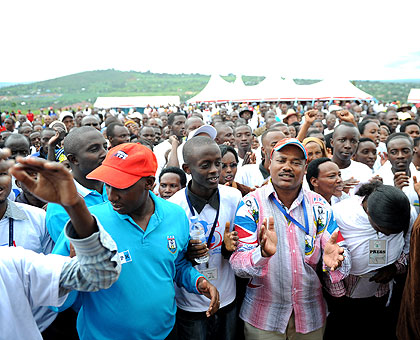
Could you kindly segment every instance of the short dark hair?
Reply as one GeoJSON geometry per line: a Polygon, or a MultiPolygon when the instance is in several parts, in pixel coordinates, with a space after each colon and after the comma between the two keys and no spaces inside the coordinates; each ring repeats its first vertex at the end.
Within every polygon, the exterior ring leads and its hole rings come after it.
{"type": "Polygon", "coordinates": [[[420,129],[420,124],[417,122],[413,120],[409,120],[405,121],[402,125],[401,123],[400,129],[400,132],[405,132],[406,128],[411,125],[415,125],[419,127],[420,129]]]}
{"type": "Polygon", "coordinates": [[[358,146],[357,144],[356,152],[357,152],[361,143],[366,142],[371,142],[376,146],[375,142],[370,138],[366,137],[362,137],[363,138],[360,138],[358,146]]]}
{"type": "Polygon", "coordinates": [[[236,151],[232,146],[222,144],[218,146],[220,147],[221,155],[222,159],[228,152],[231,152],[234,156],[235,159],[238,164],[239,162],[239,160],[238,155],[236,151]]]}
{"type": "Polygon", "coordinates": [[[234,132],[233,130],[235,136],[236,134],[236,130],[243,127],[244,126],[246,126],[250,131],[252,134],[252,129],[249,125],[245,124],[241,124],[243,125],[235,126],[234,132]]]}
{"type": "Polygon", "coordinates": [[[7,137],[4,142],[4,146],[7,147],[8,144],[13,141],[22,141],[28,144],[28,151],[30,148],[31,144],[29,138],[22,134],[17,134],[13,133],[7,137]]]}
{"type": "Polygon", "coordinates": [[[175,118],[175,117],[180,116],[184,116],[185,118],[185,114],[184,114],[180,112],[175,112],[177,113],[171,113],[168,117],[167,124],[168,126],[172,126],[174,122],[175,118]]]}
{"type": "Polygon", "coordinates": [[[334,128],[334,132],[333,133],[332,138],[334,138],[334,136],[336,133],[336,132],[339,128],[343,126],[351,128],[354,128],[359,131],[357,127],[354,125],[348,122],[343,122],[341,123],[334,128]]]}
{"type": "Polygon", "coordinates": [[[372,123],[373,123],[377,124],[378,123],[372,120],[366,119],[368,120],[364,120],[358,124],[358,127],[360,134],[363,134],[365,130],[367,124],[372,123]]]}
{"type": "Polygon", "coordinates": [[[218,146],[216,142],[211,138],[206,136],[197,136],[195,137],[190,139],[185,142],[182,152],[184,163],[189,164],[192,160],[192,155],[203,146],[214,145],[218,146]]]}
{"type": "Polygon", "coordinates": [[[315,159],[313,160],[309,163],[307,168],[306,179],[311,190],[315,190],[312,184],[311,183],[311,178],[318,178],[319,174],[319,166],[324,163],[330,161],[331,161],[331,159],[326,157],[322,157],[322,158],[315,159]]]}
{"type": "Polygon", "coordinates": [[[70,131],[66,136],[63,141],[64,154],[67,155],[71,154],[75,154],[79,151],[82,144],[85,143],[86,138],[85,137],[87,133],[95,133],[101,136],[101,133],[95,128],[91,126],[82,126],[84,127],[79,127],[70,131]]]}
{"type": "Polygon", "coordinates": [[[117,123],[112,123],[108,126],[107,126],[106,130],[106,134],[108,138],[110,137],[114,137],[115,129],[118,126],[123,126],[123,127],[125,126],[121,123],[115,122],[117,123]]]}
{"type": "Polygon", "coordinates": [[[414,146],[419,146],[420,142],[420,137],[416,137],[415,139],[414,137],[413,143],[414,141],[414,146]]]}
{"type": "Polygon", "coordinates": [[[267,135],[268,134],[272,132],[281,132],[281,133],[283,132],[279,129],[275,128],[271,128],[266,130],[262,133],[261,138],[261,142],[262,144],[265,139],[267,135]]]}
{"type": "Polygon", "coordinates": [[[380,181],[373,181],[362,185],[356,193],[356,195],[364,197],[365,202],[367,199],[368,213],[369,217],[379,226],[387,229],[390,233],[395,234],[402,232],[407,233],[410,224],[411,210],[410,202],[405,194],[401,190],[389,185],[385,185],[380,181]]]}
{"type": "Polygon", "coordinates": [[[185,172],[181,169],[177,167],[171,166],[165,168],[160,172],[159,177],[159,183],[160,181],[162,176],[167,173],[173,173],[178,175],[180,179],[180,183],[182,188],[183,188],[187,185],[186,184],[187,181],[185,172]]]}
{"type": "Polygon", "coordinates": [[[413,142],[411,138],[407,133],[403,132],[395,132],[388,136],[388,137],[385,144],[388,146],[389,142],[395,139],[407,139],[413,147],[413,142]]]}

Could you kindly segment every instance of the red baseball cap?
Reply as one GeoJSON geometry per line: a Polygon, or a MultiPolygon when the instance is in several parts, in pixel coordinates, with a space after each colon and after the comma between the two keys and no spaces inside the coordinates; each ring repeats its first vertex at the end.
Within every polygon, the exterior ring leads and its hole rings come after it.
{"type": "Polygon", "coordinates": [[[303,152],[305,160],[306,158],[307,160],[307,154],[306,150],[304,146],[298,139],[294,138],[285,138],[276,143],[271,152],[270,158],[272,158],[273,152],[281,150],[282,148],[288,145],[292,145],[296,146],[303,152]]]}
{"type": "Polygon", "coordinates": [[[145,146],[135,143],[123,143],[109,150],[105,159],[101,165],[86,176],[87,178],[101,181],[117,189],[125,189],[133,185],[139,180],[144,177],[155,176],[157,168],[157,161],[153,152],[145,146]]]}

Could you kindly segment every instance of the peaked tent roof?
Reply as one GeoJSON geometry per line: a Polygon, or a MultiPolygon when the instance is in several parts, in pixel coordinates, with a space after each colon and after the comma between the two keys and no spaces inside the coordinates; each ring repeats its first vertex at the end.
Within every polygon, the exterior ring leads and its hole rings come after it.
{"type": "Polygon", "coordinates": [[[352,84],[350,81],[341,79],[325,79],[321,81],[310,85],[303,85],[299,86],[299,94],[298,99],[303,100],[310,100],[314,99],[327,100],[331,99],[344,100],[368,100],[373,99],[373,96],[361,90],[352,84]]]}
{"type": "Polygon", "coordinates": [[[412,88],[408,96],[407,102],[410,103],[420,103],[420,88],[412,88]]]}
{"type": "Polygon", "coordinates": [[[231,94],[232,92],[233,84],[226,81],[219,75],[211,75],[209,81],[202,91],[198,93],[198,94],[187,101],[188,103],[207,102],[226,102],[230,101],[231,94]]]}

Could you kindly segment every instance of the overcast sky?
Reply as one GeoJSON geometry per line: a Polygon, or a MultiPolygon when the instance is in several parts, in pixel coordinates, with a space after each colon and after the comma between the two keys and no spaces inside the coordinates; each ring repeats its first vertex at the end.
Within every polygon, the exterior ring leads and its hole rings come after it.
{"type": "Polygon", "coordinates": [[[255,1],[210,0],[132,1],[82,0],[62,1],[4,0],[2,4],[1,26],[0,82],[38,81],[90,70],[108,69],[179,73],[263,75],[276,74],[288,77],[320,79],[337,76],[349,79],[391,79],[420,78],[420,1],[353,0],[317,1],[280,0],[274,1],[255,1]]]}

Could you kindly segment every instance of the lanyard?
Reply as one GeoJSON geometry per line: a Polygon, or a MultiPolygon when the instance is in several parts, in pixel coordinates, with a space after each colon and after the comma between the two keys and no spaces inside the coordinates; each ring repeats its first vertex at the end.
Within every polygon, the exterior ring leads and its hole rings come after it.
{"type": "Polygon", "coordinates": [[[303,230],[308,236],[309,234],[309,225],[307,213],[305,204],[305,200],[303,196],[302,202],[302,206],[304,214],[305,222],[305,226],[304,226],[297,221],[293,217],[288,214],[284,208],[275,198],[273,192],[270,196],[270,197],[275,204],[287,219],[291,221],[297,226],[303,230]]]}
{"type": "Polygon", "coordinates": [[[14,235],[14,222],[13,218],[9,217],[9,247],[13,247],[14,245],[14,239],[13,241],[14,235]]]}
{"type": "MultiPolygon", "coordinates": [[[[212,239],[218,222],[220,205],[220,195],[219,191],[217,191],[219,202],[219,206],[216,212],[216,216],[211,229],[209,236],[207,240],[207,248],[210,249],[210,244],[212,239]]],[[[194,208],[193,207],[188,196],[187,191],[186,189],[185,191],[186,199],[192,216],[195,216],[194,208]]]]}

